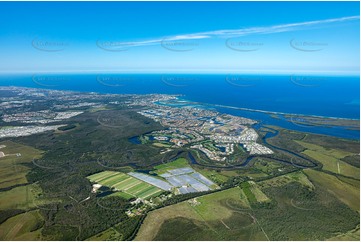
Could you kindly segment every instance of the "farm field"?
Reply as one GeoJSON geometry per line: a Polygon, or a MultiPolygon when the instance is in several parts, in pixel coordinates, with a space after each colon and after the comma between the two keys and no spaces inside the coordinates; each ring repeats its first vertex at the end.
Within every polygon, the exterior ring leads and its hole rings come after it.
{"type": "Polygon", "coordinates": [[[204,169],[194,168],[196,171],[208,178],[214,182],[218,184],[220,184],[226,182],[230,177],[234,176],[238,176],[240,174],[238,174],[234,171],[221,171],[217,172],[216,170],[208,169],[204,169]]]}
{"type": "Polygon", "coordinates": [[[169,170],[173,169],[182,168],[186,166],[189,166],[187,159],[183,158],[179,158],[171,162],[155,166],[154,169],[154,173],[158,174],[159,175],[165,173],[169,170]]]}
{"type": "Polygon", "coordinates": [[[27,209],[31,208],[35,206],[34,201],[35,198],[33,193],[30,190],[33,185],[26,185],[28,186],[23,186],[17,187],[7,191],[0,192],[0,209],[27,209]]]}
{"type": "Polygon", "coordinates": [[[301,141],[296,141],[308,150],[303,151],[304,154],[322,163],[323,165],[323,169],[330,171],[336,174],[340,174],[346,176],[352,177],[357,179],[360,175],[360,169],[349,164],[341,160],[341,159],[354,154],[354,153],[336,149],[325,149],[324,147],[317,145],[301,141]]]}
{"type": "Polygon", "coordinates": [[[123,192],[118,194],[122,197],[125,197],[125,194],[128,194],[128,197],[137,197],[143,199],[148,199],[152,197],[156,196],[162,193],[162,190],[152,185],[140,180],[130,176],[127,174],[119,172],[107,171],[94,174],[87,177],[91,182],[97,183],[107,187],[113,188],[117,190],[123,192]]]}
{"type": "Polygon", "coordinates": [[[279,187],[292,182],[297,182],[306,187],[310,189],[314,189],[314,185],[302,171],[297,171],[299,172],[295,172],[280,176],[268,180],[262,181],[257,183],[260,188],[263,189],[270,187],[279,187]]]}
{"type": "Polygon", "coordinates": [[[359,208],[360,202],[360,192],[359,187],[350,184],[342,181],[333,175],[327,174],[323,172],[308,169],[304,171],[305,173],[314,184],[320,186],[324,187],[332,193],[341,201],[356,211],[359,211],[360,207],[359,208]]]}
{"type": "Polygon", "coordinates": [[[6,155],[0,158],[0,209],[2,213],[2,222],[0,225],[0,240],[39,240],[41,237],[41,232],[39,228],[43,225],[43,219],[38,210],[28,211],[48,202],[38,200],[38,195],[42,192],[40,187],[36,184],[29,184],[26,176],[31,169],[25,164],[30,164],[34,158],[40,158],[43,152],[34,148],[9,141],[4,142],[0,142],[1,151],[6,155]]]}
{"type": "Polygon", "coordinates": [[[150,212],[140,229],[135,240],[266,240],[265,235],[252,217],[247,200],[245,196],[240,188],[234,188],[199,197],[193,200],[181,202],[181,203],[150,212]]]}
{"type": "Polygon", "coordinates": [[[0,240],[41,240],[41,233],[40,229],[43,223],[43,220],[37,209],[33,211],[31,211],[24,213],[20,214],[10,218],[0,225],[0,240]]]}
{"type": "Polygon", "coordinates": [[[1,147],[0,151],[6,155],[4,157],[0,157],[0,189],[3,188],[9,187],[14,185],[27,183],[26,175],[30,169],[22,163],[31,163],[34,158],[38,158],[42,156],[42,151],[33,148],[28,146],[23,145],[9,141],[4,142],[0,142],[0,146],[6,146],[2,148],[1,147]],[[21,156],[16,156],[17,152],[21,154],[21,156]]]}
{"type": "Polygon", "coordinates": [[[107,230],[93,236],[85,240],[88,241],[97,241],[114,240],[121,240],[121,238],[122,236],[112,227],[108,229],[107,230]]]}
{"type": "Polygon", "coordinates": [[[247,183],[251,184],[250,185],[250,190],[253,194],[254,195],[256,200],[261,203],[262,202],[270,202],[270,199],[259,189],[258,185],[254,182],[251,181],[247,183]]]}
{"type": "Polygon", "coordinates": [[[337,228],[340,232],[336,238],[355,240],[359,234],[359,230],[354,229],[358,222],[358,216],[356,207],[359,203],[354,196],[360,192],[358,188],[338,180],[335,176],[313,170],[305,170],[291,173],[261,182],[244,182],[247,186],[240,188],[233,188],[203,196],[150,212],[146,218],[137,235],[136,240],[268,240],[291,240],[295,239],[310,240],[322,240],[336,236],[333,231],[337,228]],[[342,185],[346,185],[344,191],[342,185]],[[335,188],[330,188],[336,184],[335,188]]]}

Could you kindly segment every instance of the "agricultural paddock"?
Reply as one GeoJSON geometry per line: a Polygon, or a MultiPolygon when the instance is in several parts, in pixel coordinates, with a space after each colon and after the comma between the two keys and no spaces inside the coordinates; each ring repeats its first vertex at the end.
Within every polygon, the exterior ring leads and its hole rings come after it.
{"type": "MultiPolygon", "coordinates": [[[[130,176],[124,173],[111,171],[106,171],[98,173],[86,177],[92,182],[100,184],[103,186],[109,187],[121,192],[117,194],[122,197],[129,197],[127,198],[135,197],[143,199],[148,199],[159,195],[164,191],[152,185],[140,180],[130,176]]],[[[113,194],[116,195],[117,193],[113,194]]]]}
{"type": "Polygon", "coordinates": [[[24,213],[20,214],[10,218],[0,225],[0,240],[41,240],[41,227],[43,223],[43,219],[37,209],[33,211],[31,211],[24,213]]]}
{"type": "Polygon", "coordinates": [[[8,154],[16,154],[20,152],[21,156],[12,155],[1,157],[0,164],[0,188],[4,188],[9,187],[14,185],[27,183],[26,175],[30,169],[23,164],[27,163],[31,163],[34,158],[40,158],[43,152],[34,148],[9,141],[5,142],[0,142],[0,146],[1,145],[6,147],[1,148],[1,152],[3,152],[7,155],[8,154]]]}
{"type": "Polygon", "coordinates": [[[198,203],[195,205],[188,201],[186,201],[150,212],[143,223],[135,239],[136,240],[265,240],[267,239],[251,215],[249,205],[246,198],[241,189],[238,187],[195,198],[198,203]]]}
{"type": "Polygon", "coordinates": [[[303,151],[304,154],[318,161],[323,164],[323,169],[333,172],[333,173],[351,177],[358,179],[360,175],[360,169],[349,164],[341,160],[347,156],[355,155],[353,153],[342,150],[334,149],[326,149],[321,146],[309,143],[300,141],[295,141],[307,149],[307,150],[303,151]]]}
{"type": "Polygon", "coordinates": [[[179,158],[171,162],[155,166],[154,168],[154,172],[159,175],[165,173],[169,170],[173,169],[182,168],[186,166],[189,166],[187,159],[183,158],[179,158]]]}
{"type": "Polygon", "coordinates": [[[360,192],[359,187],[344,182],[339,179],[335,176],[311,169],[307,169],[303,171],[313,183],[317,186],[324,187],[333,194],[341,201],[356,211],[359,211],[360,207],[359,208],[360,202],[360,192]]]}

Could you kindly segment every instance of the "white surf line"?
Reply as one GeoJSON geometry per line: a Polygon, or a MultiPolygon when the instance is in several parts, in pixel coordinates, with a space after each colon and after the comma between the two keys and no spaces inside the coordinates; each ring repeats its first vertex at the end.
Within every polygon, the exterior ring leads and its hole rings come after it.
{"type": "Polygon", "coordinates": [[[289,113],[285,112],[273,111],[263,110],[255,109],[240,107],[226,105],[216,104],[206,103],[200,102],[196,102],[187,100],[185,101],[191,102],[195,104],[202,105],[212,106],[224,108],[233,109],[243,110],[247,111],[264,113],[269,114],[277,114],[295,116],[303,116],[308,117],[323,118],[339,120],[347,120],[360,121],[360,119],[347,118],[337,117],[327,116],[317,115],[307,114],[289,113]]]}
{"type": "Polygon", "coordinates": [[[301,116],[310,117],[323,118],[341,120],[352,120],[359,121],[359,119],[346,118],[327,116],[316,115],[306,114],[301,114],[291,113],[272,111],[262,110],[246,108],[238,107],[224,105],[212,104],[208,104],[207,102],[207,105],[212,105],[218,107],[233,109],[246,110],[244,111],[258,112],[270,114],[277,114],[295,116],[301,116]]]}

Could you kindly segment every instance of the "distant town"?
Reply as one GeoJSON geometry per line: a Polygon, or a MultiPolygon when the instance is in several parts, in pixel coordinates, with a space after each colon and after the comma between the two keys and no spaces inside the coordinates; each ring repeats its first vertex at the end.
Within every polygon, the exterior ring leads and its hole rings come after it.
{"type": "Polygon", "coordinates": [[[166,106],[165,102],[177,99],[178,95],[153,94],[145,95],[121,95],[88,93],[13,87],[1,87],[0,91],[11,91],[13,96],[0,98],[1,119],[4,124],[0,130],[0,138],[27,136],[57,129],[67,126],[61,122],[83,113],[84,108],[102,109],[107,105],[113,105],[139,108],[138,113],[159,123],[166,129],[143,135],[140,139],[144,142],[151,142],[156,146],[165,148],[160,152],[165,153],[175,148],[186,146],[192,149],[196,149],[203,153],[210,159],[216,161],[225,161],[228,156],[234,153],[235,147],[239,145],[251,155],[262,155],[273,154],[272,150],[256,142],[259,136],[251,126],[257,122],[247,118],[224,114],[211,110],[186,106],[181,107],[173,106],[166,106]],[[49,104],[51,100],[52,106],[35,111],[30,109],[30,105],[36,103],[41,107],[45,103],[49,104]],[[104,102],[107,97],[110,101],[104,102]]]}

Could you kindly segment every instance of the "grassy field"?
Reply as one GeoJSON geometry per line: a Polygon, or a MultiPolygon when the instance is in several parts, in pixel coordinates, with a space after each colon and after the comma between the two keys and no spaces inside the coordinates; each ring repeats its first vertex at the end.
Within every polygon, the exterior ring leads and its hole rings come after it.
{"type": "Polygon", "coordinates": [[[85,240],[88,241],[97,241],[114,240],[121,240],[122,236],[122,235],[117,232],[113,227],[112,227],[108,229],[85,240]]]}
{"type": "Polygon", "coordinates": [[[136,240],[266,240],[265,236],[255,221],[250,213],[250,208],[245,195],[239,187],[199,197],[195,199],[196,203],[187,201],[174,205],[150,212],[146,218],[137,235],[136,240]]]}
{"type": "MultiPolygon", "coordinates": [[[[239,176],[239,174],[235,171],[229,171],[221,170],[217,171],[213,169],[202,169],[197,167],[193,167],[193,169],[211,180],[217,184],[220,184],[226,182],[230,177],[239,176]]],[[[188,160],[184,158],[179,158],[174,161],[156,166],[154,168],[154,173],[159,175],[165,173],[169,170],[174,169],[186,167],[190,167],[188,160]]]]}
{"type": "Polygon", "coordinates": [[[0,224],[0,240],[35,240],[40,239],[40,228],[43,222],[43,219],[37,211],[26,212],[27,210],[32,209],[39,205],[46,203],[46,201],[41,201],[37,199],[42,192],[40,187],[35,184],[30,184],[26,185],[28,182],[26,176],[30,169],[26,164],[31,163],[34,158],[40,158],[43,152],[34,148],[9,141],[0,142],[0,146],[7,146],[0,149],[6,156],[0,158],[0,188],[5,189],[0,192],[0,210],[4,211],[19,210],[23,210],[23,213],[14,216],[4,217],[7,218],[4,222],[0,224]],[[22,156],[17,156],[18,152],[22,156]]]}
{"type": "Polygon", "coordinates": [[[360,198],[360,192],[359,187],[343,182],[336,177],[325,173],[309,169],[303,170],[309,178],[315,185],[315,186],[319,186],[324,187],[336,196],[339,200],[343,202],[351,208],[359,212],[360,198]]]}
{"type": "Polygon", "coordinates": [[[150,212],[141,227],[135,240],[268,240],[324,240],[328,238],[343,240],[356,240],[360,230],[352,230],[358,222],[358,217],[359,193],[359,188],[340,180],[335,176],[318,171],[309,169],[309,170],[295,172],[261,182],[246,182],[246,188],[234,188],[203,196],[150,212]],[[255,203],[262,204],[268,204],[271,206],[250,206],[255,203]]]}
{"type": "Polygon", "coordinates": [[[40,196],[42,192],[40,187],[36,184],[31,184],[24,186],[20,186],[7,191],[0,192],[0,210],[11,209],[18,209],[27,210],[53,202],[56,202],[56,200],[43,199],[42,200],[40,196]]]}
{"type": "Polygon", "coordinates": [[[259,189],[258,185],[254,182],[251,181],[247,183],[251,184],[250,185],[250,189],[253,194],[254,194],[255,198],[257,201],[258,202],[262,203],[263,202],[270,202],[270,199],[259,189]]]}
{"type": "Polygon", "coordinates": [[[100,184],[104,186],[110,187],[122,192],[122,193],[117,194],[124,198],[128,195],[127,198],[136,197],[143,199],[148,199],[152,197],[156,196],[162,193],[163,191],[156,187],[145,182],[132,177],[124,173],[109,171],[105,171],[98,173],[94,174],[87,177],[92,182],[100,184]]]}
{"type": "Polygon", "coordinates": [[[213,170],[197,169],[196,169],[198,172],[211,180],[216,183],[219,184],[227,181],[229,177],[217,172],[213,170]]]}
{"type": "Polygon", "coordinates": [[[218,171],[211,169],[205,169],[195,168],[196,171],[208,178],[214,182],[218,184],[226,182],[230,177],[239,176],[239,174],[234,171],[228,171],[224,170],[218,171]]]}
{"type": "Polygon", "coordinates": [[[359,224],[356,228],[345,233],[341,234],[338,235],[328,239],[326,240],[330,241],[360,241],[360,228],[359,224]]]}
{"type": "Polygon", "coordinates": [[[112,194],[109,195],[112,196],[118,196],[123,198],[127,200],[132,199],[130,198],[134,198],[134,196],[130,194],[123,192],[116,192],[112,194]]]}
{"type": "Polygon", "coordinates": [[[180,168],[182,168],[186,166],[189,166],[187,159],[183,158],[179,158],[171,162],[155,166],[154,168],[155,170],[154,172],[159,175],[164,173],[168,170],[180,168]]]}
{"type": "Polygon", "coordinates": [[[153,143],[154,146],[163,148],[164,147],[171,147],[171,145],[157,142],[158,143],[153,143]]]}
{"type": "Polygon", "coordinates": [[[351,177],[358,179],[360,175],[360,169],[349,164],[341,160],[342,158],[355,154],[344,150],[325,148],[321,146],[301,141],[295,141],[307,149],[301,153],[303,153],[312,158],[322,163],[323,165],[323,169],[330,171],[336,174],[340,174],[351,177]]]}
{"type": "Polygon", "coordinates": [[[35,211],[31,211],[26,213],[20,214],[10,218],[0,225],[0,240],[41,240],[41,228],[43,221],[39,213],[36,209],[35,211]]]}
{"type": "Polygon", "coordinates": [[[7,146],[1,149],[0,151],[6,153],[4,154],[10,156],[0,157],[0,188],[9,187],[18,184],[22,184],[27,183],[26,175],[30,168],[22,164],[32,163],[33,158],[38,158],[42,156],[42,151],[33,148],[28,146],[23,145],[9,141],[4,142],[0,142],[0,146],[3,145],[7,146]],[[21,154],[21,156],[16,156],[17,152],[21,154]]]}
{"type": "Polygon", "coordinates": [[[267,180],[259,182],[258,183],[261,189],[267,188],[270,187],[279,187],[291,182],[298,182],[304,186],[310,189],[313,189],[314,187],[313,183],[309,181],[308,177],[301,171],[297,171],[299,172],[295,172],[280,176],[267,180]]]}
{"type": "Polygon", "coordinates": [[[260,225],[268,236],[270,240],[324,240],[333,236],[337,233],[344,233],[356,227],[359,222],[359,214],[340,201],[331,193],[324,187],[315,183],[315,189],[311,190],[297,182],[291,182],[282,186],[274,187],[269,187],[261,190],[274,202],[272,206],[267,208],[259,207],[252,210],[260,225]]]}

